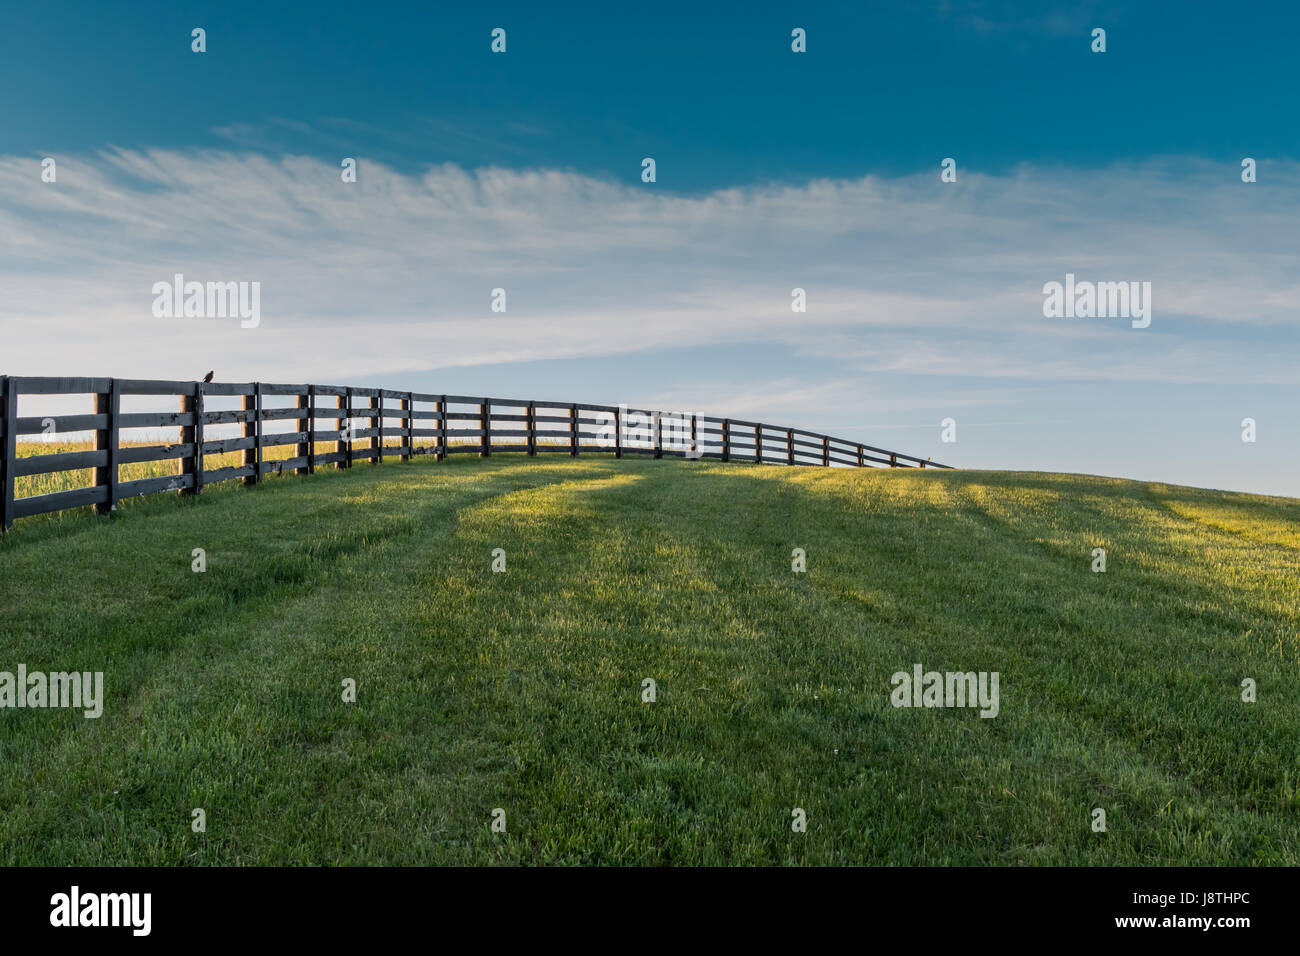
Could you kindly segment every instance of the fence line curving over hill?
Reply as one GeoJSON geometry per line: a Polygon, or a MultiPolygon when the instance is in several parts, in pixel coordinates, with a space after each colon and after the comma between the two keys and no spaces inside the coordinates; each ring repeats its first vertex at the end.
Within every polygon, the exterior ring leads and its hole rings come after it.
{"type": "Polygon", "coordinates": [[[17,518],[87,506],[106,514],[125,498],[170,491],[198,495],[206,485],[233,479],[252,485],[270,473],[310,474],[318,467],[350,468],[355,461],[381,463],[387,458],[468,453],[486,457],[495,452],[630,455],[669,456],[779,465],[950,467],[905,454],[805,430],[735,419],[592,404],[430,394],[383,389],[318,385],[241,384],[99,378],[12,377],[0,377],[0,485],[4,489],[0,528],[7,530],[17,518]],[[82,414],[18,415],[21,396],[74,396],[93,398],[93,411],[82,414]],[[49,436],[92,434],[91,449],[17,456],[19,436],[49,436]],[[41,479],[79,470],[90,470],[90,485],[15,498],[18,479],[41,479]],[[177,411],[123,411],[123,398],[179,399],[177,411]],[[124,432],[178,428],[178,441],[164,444],[150,438],[132,441],[124,432]],[[167,462],[174,462],[174,471],[121,481],[122,468],[147,464],[145,471],[171,471],[167,462]]]}

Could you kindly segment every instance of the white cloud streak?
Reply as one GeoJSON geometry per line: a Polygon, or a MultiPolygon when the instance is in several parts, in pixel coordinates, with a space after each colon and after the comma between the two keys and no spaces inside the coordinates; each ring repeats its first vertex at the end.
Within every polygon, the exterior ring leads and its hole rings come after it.
{"type": "Polygon", "coordinates": [[[435,167],[411,176],[360,158],[360,182],[342,184],[337,163],[293,155],[274,159],[250,152],[115,151],[58,158],[58,183],[41,183],[39,157],[0,157],[0,371],[17,374],[90,373],[187,379],[216,366],[227,380],[318,381],[539,358],[594,357],[693,344],[776,342],[868,372],[1036,381],[1296,384],[1295,323],[1300,278],[1295,268],[1294,229],[1300,214],[1300,164],[1260,158],[1260,184],[1243,185],[1234,166],[1173,159],[1088,171],[1027,165],[1002,178],[961,170],[958,184],[941,184],[937,167],[914,177],[753,186],[684,197],[653,185],[625,186],[566,171],[435,167]],[[1123,320],[1043,318],[1041,286],[1070,272],[1092,280],[1153,282],[1155,310],[1150,330],[1132,331],[1123,320]],[[151,287],[179,272],[196,281],[261,281],[261,327],[242,331],[235,320],[154,318],[151,287]],[[809,313],[791,314],[790,289],[807,289],[809,313]],[[494,287],[507,289],[508,314],[489,312],[494,287]]]}

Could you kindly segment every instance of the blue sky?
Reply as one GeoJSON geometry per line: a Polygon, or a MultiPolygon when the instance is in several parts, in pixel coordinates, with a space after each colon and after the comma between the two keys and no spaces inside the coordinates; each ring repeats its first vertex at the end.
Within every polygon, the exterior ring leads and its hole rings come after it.
{"type": "Polygon", "coordinates": [[[952,2],[945,3],[564,5],[293,5],[168,3],[27,5],[6,10],[0,59],[0,372],[192,377],[215,365],[224,380],[337,381],[476,393],[640,403],[806,426],[967,466],[1077,471],[1300,495],[1300,423],[1296,422],[1300,128],[1294,121],[1296,7],[1285,4],[952,2]],[[259,280],[265,317],[258,328],[152,317],[150,286],[181,271],[194,280],[259,280]],[[1151,281],[1154,322],[1140,331],[1117,319],[1044,319],[1041,287],[1070,273],[1095,281],[1151,281]],[[339,181],[341,158],[358,158],[358,183],[339,181]],[[488,311],[493,287],[508,290],[507,314],[488,311]],[[791,288],[807,289],[808,313],[790,313],[791,288]],[[507,53],[489,52],[491,28],[507,29],[507,53]],[[190,29],[207,29],[207,53],[190,52],[190,29]],[[807,30],[808,53],[790,52],[791,28],[807,30]],[[57,159],[58,182],[40,182],[41,158],[57,159]],[[1240,161],[1257,159],[1258,183],[1241,183],[1240,161]],[[958,182],[939,181],[942,158],[957,159],[958,182]],[[939,442],[944,417],[957,419],[957,443],[939,442]],[[1090,52],[1092,28],[1107,29],[1107,52],[1090,52]],[[1258,441],[1241,442],[1241,419],[1256,419],[1258,441]],[[640,182],[645,156],[656,158],[657,182],[640,182]]]}
{"type": "Polygon", "coordinates": [[[954,2],[945,3],[735,4],[655,4],[618,10],[599,5],[385,3],[382,15],[366,4],[177,3],[13,5],[1,36],[8,141],[28,148],[85,151],[105,146],[242,147],[325,154],[342,144],[409,173],[431,163],[559,167],[635,182],[640,168],[626,157],[655,154],[666,167],[661,187],[697,191],[765,180],[905,174],[951,154],[988,173],[1038,159],[1094,164],[1165,154],[1190,154],[1234,162],[1244,147],[1264,156],[1294,155],[1295,126],[1279,120],[1293,113],[1294,39],[1300,16],[1293,4],[1253,4],[1244,9],[1186,0],[1138,3],[954,2]],[[809,54],[790,55],[788,34],[794,24],[809,31],[809,54]],[[207,55],[190,54],[187,33],[196,24],[209,30],[207,55]],[[507,55],[486,56],[492,26],[507,28],[507,55]],[[1087,36],[1094,25],[1109,29],[1106,55],[1092,55],[1087,36]]]}

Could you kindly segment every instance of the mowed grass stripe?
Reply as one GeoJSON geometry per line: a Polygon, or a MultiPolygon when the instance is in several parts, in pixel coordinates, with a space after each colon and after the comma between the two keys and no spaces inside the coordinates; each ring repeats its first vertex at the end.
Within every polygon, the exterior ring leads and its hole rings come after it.
{"type": "Polygon", "coordinates": [[[128,507],[118,519],[27,522],[0,547],[0,595],[20,610],[5,627],[5,661],[106,670],[110,697],[101,721],[56,712],[5,714],[0,850],[9,862],[483,863],[1225,863],[1296,862],[1296,580],[1279,526],[1262,542],[1164,506],[1171,494],[1187,509],[1227,507],[1240,523],[1253,507],[1275,524],[1300,516],[1300,503],[1066,476],[844,471],[601,459],[538,462],[509,457],[382,466],[128,507]],[[888,676],[917,662],[929,669],[1001,671],[1002,714],[891,708],[888,676]],[[118,602],[72,600],[75,589],[105,594],[109,581],[82,567],[54,579],[33,572],[71,552],[109,563],[126,595],[118,602]],[[213,541],[207,575],[189,573],[189,548],[213,541]],[[1240,676],[1259,680],[1260,704],[1240,703],[1240,676]],[[1092,834],[1087,811],[1106,806],[1111,832],[1092,834]],[[1089,572],[1091,546],[1108,547],[1108,574],[1089,572]],[[189,808],[208,809],[209,833],[189,833],[189,808]],[[359,680],[358,705],[338,700],[342,676],[359,680]],[[791,548],[807,548],[809,573],[790,573],[791,548]],[[790,809],[807,809],[809,833],[790,832],[790,809]],[[492,807],[507,810],[507,834],[487,829],[492,807]],[[658,681],[658,702],[640,703],[642,678],[658,681]],[[490,573],[494,547],[506,549],[508,572],[490,573]]]}
{"type": "MultiPolygon", "coordinates": [[[[119,535],[95,561],[82,564],[62,585],[87,599],[81,607],[61,608],[58,602],[27,602],[38,628],[12,652],[32,669],[103,669],[122,716],[137,725],[156,715],[160,733],[152,737],[124,735],[125,755],[92,754],[100,739],[86,730],[100,722],[57,712],[5,712],[4,717],[44,737],[33,741],[49,758],[48,778],[82,785],[50,807],[47,840],[57,840],[66,814],[75,816],[82,801],[118,807],[103,822],[129,853],[147,853],[147,862],[165,862],[172,850],[157,841],[167,821],[131,812],[139,801],[147,808],[193,806],[177,787],[198,763],[216,768],[218,789],[197,788],[230,811],[267,811],[298,785],[302,749],[356,713],[340,702],[341,676],[367,681],[371,675],[355,672],[377,654],[391,667],[395,650],[386,637],[401,630],[400,615],[421,562],[453,529],[458,509],[475,499],[500,493],[503,485],[465,468],[447,469],[433,495],[424,474],[409,468],[405,478],[359,466],[349,475],[326,473],[294,487],[289,501],[273,483],[255,492],[237,488],[193,502],[141,501],[110,522],[87,521],[77,552],[104,547],[104,533],[119,535]],[[271,773],[288,772],[269,802],[250,798],[245,781],[257,778],[259,763],[274,755],[280,762],[271,773]],[[190,571],[192,547],[206,548],[210,570],[200,575],[190,571]],[[95,615],[96,598],[114,588],[121,596],[108,614],[95,615]],[[172,751],[185,763],[176,772],[152,769],[172,751]],[[435,529],[433,541],[415,542],[416,528],[435,529]],[[119,607],[130,607],[129,621],[122,621],[119,607]],[[51,643],[48,632],[66,635],[51,643]]],[[[39,840],[36,814],[8,819],[39,840]]],[[[44,796],[14,775],[14,796],[44,796]]],[[[21,588],[23,571],[14,567],[2,580],[21,588]]],[[[48,556],[34,553],[22,555],[34,572],[48,556]]],[[[230,834],[259,834],[255,824],[225,828],[230,834]]],[[[5,628],[8,636],[27,623],[16,615],[5,628]]],[[[97,862],[111,862],[113,849],[107,845],[97,862]]],[[[335,775],[341,768],[331,758],[323,770],[335,775]]]]}

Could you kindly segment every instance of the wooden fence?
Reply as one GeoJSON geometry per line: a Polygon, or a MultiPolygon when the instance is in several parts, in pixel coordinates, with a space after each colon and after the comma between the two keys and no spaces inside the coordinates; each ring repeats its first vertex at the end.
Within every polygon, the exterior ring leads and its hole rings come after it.
{"type": "Polygon", "coordinates": [[[740,420],[590,404],[428,394],[383,389],[318,385],[238,384],[94,378],[0,377],[0,442],[0,485],[4,486],[0,527],[7,530],[17,518],[87,506],[105,514],[124,498],[163,492],[199,494],[206,485],[236,479],[251,485],[270,473],[310,474],[318,467],[350,468],[355,461],[381,463],[387,458],[466,453],[486,457],[496,452],[627,455],[672,456],[779,465],[949,467],[904,454],[804,430],[740,420]],[[15,449],[20,435],[94,433],[92,450],[18,457],[15,449]],[[94,481],[87,487],[15,498],[15,478],[90,468],[94,481]],[[92,395],[92,413],[19,417],[19,398],[27,396],[92,395]],[[119,468],[126,464],[175,460],[175,474],[119,482],[119,468]],[[170,396],[179,400],[177,411],[122,412],[123,396],[170,396]],[[178,441],[168,444],[122,443],[124,429],[178,429],[178,441]],[[241,465],[205,469],[205,457],[241,451],[241,465]],[[239,408],[207,410],[204,402],[215,397],[239,398],[239,408]],[[239,426],[239,437],[206,438],[205,431],[239,426]],[[294,445],[290,458],[267,459],[266,448],[294,445]],[[276,423],[289,430],[268,430],[266,423],[276,423]]]}

